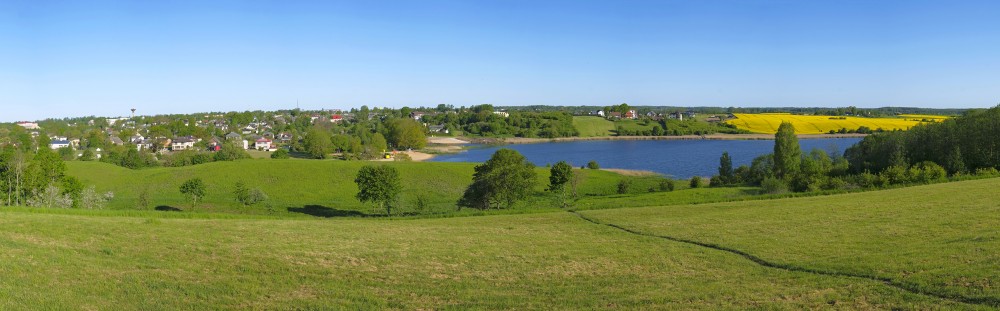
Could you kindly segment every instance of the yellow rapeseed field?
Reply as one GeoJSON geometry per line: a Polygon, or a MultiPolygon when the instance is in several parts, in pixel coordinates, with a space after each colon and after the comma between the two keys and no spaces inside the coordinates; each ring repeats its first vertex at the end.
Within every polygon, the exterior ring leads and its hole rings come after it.
{"type": "Polygon", "coordinates": [[[771,113],[767,114],[742,114],[736,113],[734,119],[725,122],[755,133],[762,133],[771,134],[776,133],[777,129],[782,122],[789,122],[793,124],[797,134],[822,134],[831,131],[838,131],[843,128],[850,130],[855,130],[862,126],[875,130],[880,128],[887,131],[898,129],[905,130],[922,123],[923,119],[939,121],[948,118],[941,116],[919,115],[910,115],[899,118],[875,118],[855,117],[778,114],[771,113]]]}

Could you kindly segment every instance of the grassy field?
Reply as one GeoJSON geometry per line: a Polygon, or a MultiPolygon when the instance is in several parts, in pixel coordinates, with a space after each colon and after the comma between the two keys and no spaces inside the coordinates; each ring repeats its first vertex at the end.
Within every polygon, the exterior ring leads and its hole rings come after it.
{"type": "MultiPolygon", "coordinates": [[[[194,166],[132,170],[104,163],[72,161],[67,163],[67,174],[77,177],[86,185],[94,185],[99,192],[111,191],[116,195],[108,206],[113,209],[144,209],[137,206],[141,192],[147,192],[153,205],[144,208],[178,209],[187,211],[250,214],[280,214],[326,216],[355,216],[384,213],[357,201],[354,196],[358,190],[353,180],[359,168],[372,162],[350,161],[285,159],[287,160],[255,159],[229,162],[216,162],[194,166]],[[245,207],[236,203],[232,194],[236,182],[243,182],[251,187],[258,187],[266,192],[270,199],[263,205],[245,207]],[[185,180],[197,177],[205,181],[208,194],[197,208],[191,208],[189,203],[177,189],[185,180]]],[[[400,212],[428,214],[453,213],[456,208],[455,203],[471,180],[474,164],[437,162],[387,162],[379,164],[395,166],[400,172],[404,190],[400,199],[400,212]],[[418,197],[423,199],[426,205],[425,210],[415,210],[418,197]]],[[[581,196],[614,194],[617,182],[625,177],[616,173],[597,170],[575,170],[583,177],[578,189],[581,196]]],[[[527,204],[541,208],[552,204],[545,197],[544,189],[548,182],[548,168],[539,167],[536,191],[539,195],[527,204]]],[[[660,177],[632,177],[636,189],[644,190],[656,185],[660,177]]]]}
{"type": "Polygon", "coordinates": [[[615,124],[601,117],[591,116],[573,116],[573,124],[579,133],[579,137],[595,137],[614,136],[615,124]]]}
{"type": "Polygon", "coordinates": [[[1000,195],[995,190],[1000,184],[999,179],[987,179],[854,194],[779,200],[724,203],[707,205],[588,211],[582,213],[597,220],[648,233],[720,245],[753,254],[765,260],[793,267],[889,279],[906,287],[1000,305],[1000,230],[1000,195]]]}
{"type": "Polygon", "coordinates": [[[771,134],[776,133],[778,126],[783,122],[791,122],[795,127],[797,134],[822,134],[827,133],[831,130],[837,131],[843,128],[850,130],[855,130],[862,126],[875,130],[880,128],[888,131],[897,129],[905,130],[921,123],[921,119],[940,120],[945,117],[933,118],[927,118],[930,116],[922,116],[922,118],[872,118],[850,117],[813,116],[784,114],[733,114],[737,117],[726,122],[734,125],[738,128],[757,133],[771,134]]]}
{"type": "MultiPolygon", "coordinates": [[[[305,220],[173,219],[24,213],[15,209],[0,209],[0,241],[4,250],[0,264],[0,309],[56,309],[72,306],[83,309],[327,309],[759,309],[973,309],[982,307],[911,293],[877,281],[768,268],[723,251],[623,232],[619,229],[593,224],[566,212],[439,219],[395,220],[369,219],[305,220]]],[[[940,203],[924,193],[953,193],[953,187],[969,185],[968,197],[990,193],[1000,182],[987,180],[875,193],[889,198],[908,196],[919,205],[888,210],[865,205],[869,197],[830,197],[823,200],[793,199],[741,206],[721,205],[591,211],[583,212],[602,221],[617,222],[653,231],[679,230],[701,240],[731,243],[776,259],[803,260],[819,249],[829,253],[812,257],[810,264],[827,266],[831,269],[871,269],[872,258],[899,258],[874,267],[888,271],[898,268],[918,275],[929,265],[938,276],[964,276],[971,280],[996,280],[996,237],[983,229],[997,227],[995,204],[975,201],[954,217],[955,209],[935,210],[918,204],[940,203]],[[897,250],[861,252],[868,247],[891,246],[897,250]],[[952,224],[980,228],[971,233],[951,228],[952,224]],[[856,258],[857,266],[842,266],[841,259],[856,258]],[[888,229],[886,223],[893,219],[901,220],[888,229]]]]}

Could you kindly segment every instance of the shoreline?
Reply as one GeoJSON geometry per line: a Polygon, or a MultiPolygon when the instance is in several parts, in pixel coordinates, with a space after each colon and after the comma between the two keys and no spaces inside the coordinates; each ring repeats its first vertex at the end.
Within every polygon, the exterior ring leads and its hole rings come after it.
{"type": "MultiPolygon", "coordinates": [[[[500,138],[464,138],[472,141],[469,143],[480,144],[523,144],[557,142],[590,141],[614,141],[621,140],[626,141],[649,140],[774,140],[774,134],[713,134],[701,136],[695,135],[673,136],[612,136],[590,137],[572,137],[550,138],[524,138],[520,137],[500,138]]],[[[800,134],[796,136],[800,139],[846,138],[863,138],[869,134],[800,134]]]]}

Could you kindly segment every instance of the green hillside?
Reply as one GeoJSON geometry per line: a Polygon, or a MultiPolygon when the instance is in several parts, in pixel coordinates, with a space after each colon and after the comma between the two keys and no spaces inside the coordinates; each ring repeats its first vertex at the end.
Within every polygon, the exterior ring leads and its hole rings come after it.
{"type": "Polygon", "coordinates": [[[577,130],[580,137],[595,137],[612,136],[614,133],[615,127],[614,123],[601,117],[591,116],[573,116],[573,125],[577,130]]]}
{"type": "Polygon", "coordinates": [[[183,213],[129,212],[143,217],[107,217],[107,211],[47,210],[42,214],[23,208],[0,208],[0,244],[4,250],[0,268],[0,309],[54,309],[70,306],[86,309],[371,309],[638,309],[654,307],[668,309],[984,309],[999,307],[996,280],[1000,279],[1000,244],[997,194],[1000,178],[852,194],[763,201],[581,211],[584,217],[617,227],[596,224],[568,212],[431,219],[177,219],[156,217],[183,213]],[[668,240],[651,235],[694,241],[703,245],[668,240]],[[778,268],[748,260],[747,255],[761,260],[778,268]]]}
{"type": "MultiPolygon", "coordinates": [[[[194,166],[171,168],[164,167],[138,170],[132,170],[104,163],[72,161],[67,163],[67,174],[79,178],[85,185],[94,185],[99,192],[112,191],[115,197],[109,205],[113,209],[138,209],[139,195],[145,191],[151,199],[152,205],[168,209],[179,209],[187,211],[256,214],[292,213],[322,216],[356,216],[361,214],[382,213],[362,204],[354,197],[358,190],[353,180],[361,166],[373,162],[289,159],[285,160],[258,159],[227,162],[216,162],[194,166]],[[271,199],[261,206],[244,207],[236,203],[232,194],[236,182],[242,182],[251,187],[260,187],[271,199]],[[207,185],[207,197],[194,210],[177,189],[186,179],[201,177],[207,185]]],[[[402,212],[415,212],[417,199],[421,198],[427,204],[423,213],[451,213],[457,208],[455,203],[471,180],[475,164],[434,162],[386,162],[379,165],[391,165],[400,170],[404,190],[400,200],[402,212]]],[[[577,173],[583,176],[579,189],[581,196],[612,194],[617,182],[624,177],[613,172],[577,169],[577,173]]],[[[537,207],[553,205],[545,196],[544,189],[548,182],[548,168],[538,167],[537,195],[529,205],[537,207]]],[[[657,177],[636,178],[636,189],[645,189],[655,185],[657,177]]]]}

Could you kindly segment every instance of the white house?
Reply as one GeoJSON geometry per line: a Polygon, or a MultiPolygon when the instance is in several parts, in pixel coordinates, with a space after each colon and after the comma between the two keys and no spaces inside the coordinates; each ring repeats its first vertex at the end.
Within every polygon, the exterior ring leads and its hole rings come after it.
{"type": "Polygon", "coordinates": [[[66,140],[52,140],[49,145],[50,149],[55,150],[60,148],[69,147],[71,146],[70,141],[66,140]]]}
{"type": "Polygon", "coordinates": [[[176,151],[185,150],[193,148],[196,140],[186,137],[183,137],[172,140],[171,145],[171,150],[176,151]]]}
{"type": "Polygon", "coordinates": [[[37,123],[33,122],[28,122],[24,121],[26,122],[17,122],[17,126],[18,125],[25,128],[25,129],[34,130],[40,129],[39,125],[37,123]]]}
{"type": "Polygon", "coordinates": [[[261,138],[256,140],[255,144],[255,148],[259,150],[270,150],[272,141],[269,139],[265,138],[261,138]]]}

